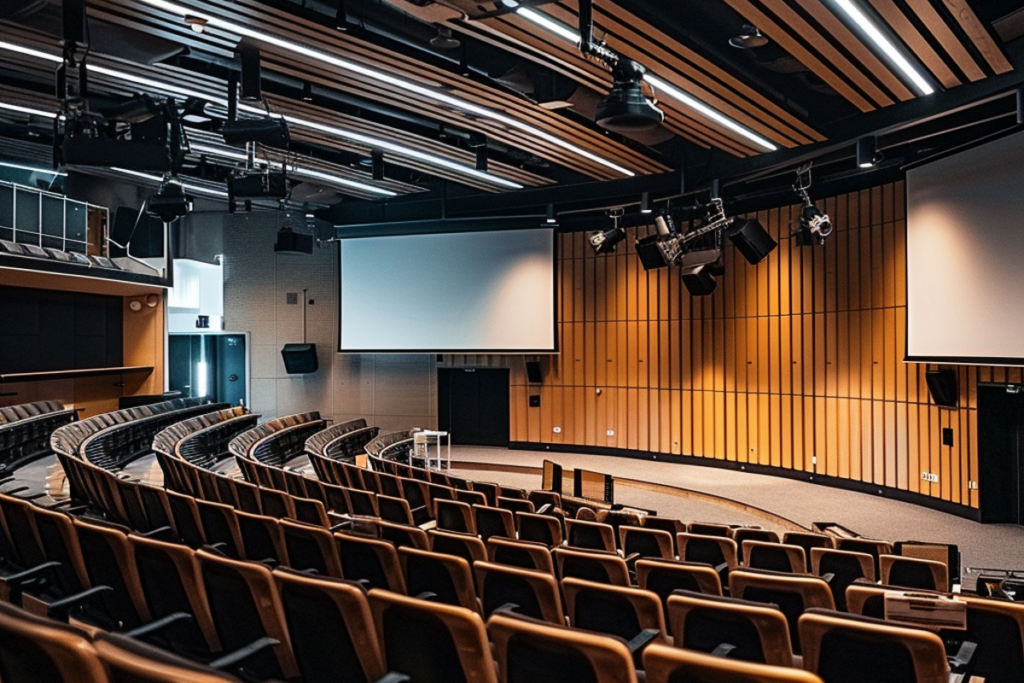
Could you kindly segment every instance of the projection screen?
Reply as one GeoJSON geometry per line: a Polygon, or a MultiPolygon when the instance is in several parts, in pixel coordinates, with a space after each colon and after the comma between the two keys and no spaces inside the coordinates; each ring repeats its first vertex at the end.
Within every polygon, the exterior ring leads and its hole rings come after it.
{"type": "Polygon", "coordinates": [[[1024,173],[1024,134],[1013,134],[907,172],[907,360],[919,361],[997,364],[1024,364],[1024,173]]]}
{"type": "Polygon", "coordinates": [[[530,229],[352,238],[340,241],[339,352],[524,353],[556,351],[554,230],[530,229]]]}

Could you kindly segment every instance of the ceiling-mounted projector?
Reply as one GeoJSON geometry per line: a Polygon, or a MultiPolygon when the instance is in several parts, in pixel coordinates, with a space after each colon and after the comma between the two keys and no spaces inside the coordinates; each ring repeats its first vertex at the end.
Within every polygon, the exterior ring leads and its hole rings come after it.
{"type": "Polygon", "coordinates": [[[597,107],[595,120],[597,124],[607,129],[623,133],[631,133],[649,130],[664,122],[664,112],[653,104],[642,92],[643,67],[632,60],[620,57],[612,67],[613,85],[607,96],[600,101],[597,107]]]}
{"type": "Polygon", "coordinates": [[[192,208],[192,202],[187,198],[179,181],[173,177],[164,181],[156,193],[150,197],[146,204],[146,213],[160,220],[164,223],[170,223],[190,212],[192,208]]]}

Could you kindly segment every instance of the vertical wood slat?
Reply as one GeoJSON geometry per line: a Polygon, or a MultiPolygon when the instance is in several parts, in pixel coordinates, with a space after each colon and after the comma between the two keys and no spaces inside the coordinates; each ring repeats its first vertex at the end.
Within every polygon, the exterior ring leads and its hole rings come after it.
{"type": "MultiPolygon", "coordinates": [[[[822,201],[837,227],[825,246],[796,247],[788,235],[799,207],[784,207],[759,214],[759,218],[780,246],[755,267],[728,247],[725,271],[713,296],[691,298],[674,270],[643,271],[629,240],[614,255],[594,256],[581,234],[564,235],[560,259],[560,353],[541,385],[542,408],[527,409],[526,373],[513,371],[510,399],[525,404],[511,408],[510,439],[615,448],[658,454],[667,453],[766,465],[838,477],[915,492],[977,508],[979,492],[968,485],[978,477],[976,394],[978,380],[1021,380],[1021,372],[992,368],[965,368],[960,371],[961,408],[940,410],[931,403],[923,375],[928,366],[905,363],[906,273],[904,183],[897,183],[822,201]],[[954,446],[942,446],[941,428],[954,430],[954,446]],[[936,485],[921,480],[922,471],[940,475],[936,485]]],[[[502,359],[515,368],[516,359],[502,359]]]]}

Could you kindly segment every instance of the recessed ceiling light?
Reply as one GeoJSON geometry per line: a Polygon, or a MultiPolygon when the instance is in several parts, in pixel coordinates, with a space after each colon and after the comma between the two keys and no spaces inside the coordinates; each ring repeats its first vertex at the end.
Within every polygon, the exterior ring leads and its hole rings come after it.
{"type": "Polygon", "coordinates": [[[185,23],[195,32],[201,34],[204,32],[208,22],[205,18],[192,15],[186,15],[184,19],[185,23]]]}

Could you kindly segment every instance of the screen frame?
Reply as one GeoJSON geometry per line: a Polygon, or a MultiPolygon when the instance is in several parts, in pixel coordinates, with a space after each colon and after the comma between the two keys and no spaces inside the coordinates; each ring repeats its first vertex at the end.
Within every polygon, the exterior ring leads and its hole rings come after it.
{"type": "Polygon", "coordinates": [[[943,151],[904,167],[904,205],[906,214],[904,218],[904,241],[909,248],[905,249],[904,276],[904,290],[907,294],[904,336],[903,363],[979,366],[1024,367],[1024,357],[951,356],[914,355],[910,354],[910,326],[909,317],[910,301],[909,297],[910,287],[909,251],[910,211],[910,184],[906,172],[953,157],[959,154],[1014,135],[1024,135],[1019,129],[1013,128],[982,137],[967,144],[943,151]]]}
{"type": "Polygon", "coordinates": [[[423,222],[396,224],[390,227],[413,226],[422,228],[417,231],[411,229],[392,231],[379,231],[371,234],[358,230],[338,239],[337,264],[338,271],[337,334],[336,354],[351,354],[423,354],[478,355],[558,355],[560,351],[559,307],[560,295],[560,283],[559,272],[560,258],[557,226],[537,225],[531,216],[531,225],[522,225],[522,219],[511,219],[518,227],[511,227],[507,224],[497,226],[487,219],[461,219],[454,221],[433,221],[425,224],[436,226],[449,222],[457,223],[448,229],[422,230],[423,222]],[[394,236],[414,236],[466,233],[511,232],[518,230],[537,230],[548,229],[551,238],[552,280],[552,347],[532,349],[476,349],[468,348],[446,349],[342,349],[343,297],[341,291],[343,242],[347,240],[394,236]],[[469,229],[474,220],[481,228],[469,229]]]}

